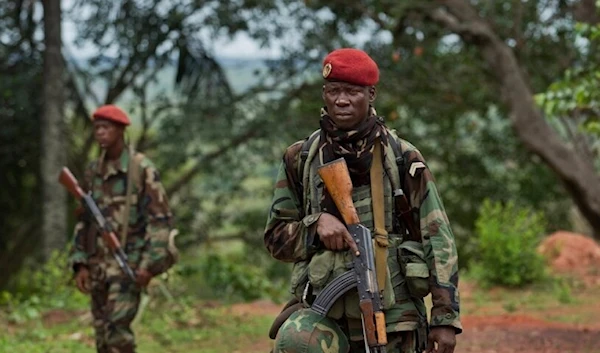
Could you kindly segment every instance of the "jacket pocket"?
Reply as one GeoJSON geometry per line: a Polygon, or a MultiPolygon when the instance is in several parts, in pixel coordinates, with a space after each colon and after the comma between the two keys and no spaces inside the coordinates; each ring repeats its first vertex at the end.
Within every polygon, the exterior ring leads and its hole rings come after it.
{"type": "Polygon", "coordinates": [[[418,298],[423,298],[429,294],[429,269],[425,260],[424,251],[422,243],[414,241],[404,241],[399,247],[398,255],[400,264],[405,278],[409,294],[413,297],[418,298]]]}
{"type": "Polygon", "coordinates": [[[308,266],[308,278],[312,286],[318,291],[324,288],[331,278],[334,271],[335,260],[335,253],[329,250],[325,250],[318,253],[313,256],[308,266]]]}
{"type": "Polygon", "coordinates": [[[301,301],[303,293],[304,288],[308,280],[308,261],[299,261],[294,263],[292,268],[291,275],[291,284],[290,291],[298,301],[301,301]]]}

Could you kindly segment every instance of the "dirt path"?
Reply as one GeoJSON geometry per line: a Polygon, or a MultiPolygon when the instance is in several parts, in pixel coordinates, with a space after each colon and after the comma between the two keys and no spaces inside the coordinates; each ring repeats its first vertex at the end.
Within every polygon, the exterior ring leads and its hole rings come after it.
{"type": "Polygon", "coordinates": [[[580,327],[573,325],[548,322],[522,315],[499,315],[482,317],[476,316],[466,316],[463,320],[465,331],[462,335],[458,336],[457,352],[500,353],[510,353],[514,352],[525,353],[556,353],[560,352],[571,353],[595,353],[600,352],[600,327],[580,327]]]}

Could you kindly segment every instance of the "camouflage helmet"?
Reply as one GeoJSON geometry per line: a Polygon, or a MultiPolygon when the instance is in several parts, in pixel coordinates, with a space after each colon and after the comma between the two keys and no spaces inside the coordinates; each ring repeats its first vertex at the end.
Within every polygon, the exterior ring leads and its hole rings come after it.
{"type": "Polygon", "coordinates": [[[349,352],[349,343],[347,338],[338,325],[331,319],[320,315],[309,309],[302,309],[293,313],[283,324],[280,328],[276,337],[273,352],[274,353],[345,353],[349,352]]]}

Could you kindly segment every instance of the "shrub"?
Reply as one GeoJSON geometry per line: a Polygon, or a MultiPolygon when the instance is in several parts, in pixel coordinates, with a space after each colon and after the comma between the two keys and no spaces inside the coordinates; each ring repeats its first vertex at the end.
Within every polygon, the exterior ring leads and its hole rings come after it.
{"type": "Polygon", "coordinates": [[[230,300],[242,300],[249,301],[261,298],[267,298],[278,301],[285,292],[282,288],[288,289],[277,281],[274,281],[270,279],[265,268],[254,265],[243,260],[242,255],[232,254],[226,255],[209,254],[202,260],[201,269],[207,283],[216,294],[217,292],[221,299],[230,300]]]}
{"type": "Polygon", "coordinates": [[[21,322],[39,317],[44,310],[55,309],[79,309],[87,307],[88,298],[77,291],[74,284],[71,280],[71,273],[67,264],[68,252],[64,251],[55,251],[47,262],[42,265],[30,266],[25,267],[12,281],[10,291],[0,291],[0,307],[9,314],[9,319],[16,322],[21,322]]]}
{"type": "Polygon", "coordinates": [[[544,258],[536,250],[542,235],[545,233],[546,223],[543,215],[528,208],[517,207],[512,201],[505,204],[485,200],[480,209],[479,215],[476,221],[476,251],[473,265],[474,276],[484,285],[498,285],[510,287],[519,287],[541,281],[546,278],[545,263],[544,258]]]}

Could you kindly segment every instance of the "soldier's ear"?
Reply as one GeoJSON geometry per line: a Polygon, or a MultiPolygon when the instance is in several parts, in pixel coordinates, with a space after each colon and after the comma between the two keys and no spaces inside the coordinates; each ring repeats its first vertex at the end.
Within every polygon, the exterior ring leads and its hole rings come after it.
{"type": "Polygon", "coordinates": [[[375,86],[370,86],[369,89],[369,102],[372,103],[375,101],[376,95],[376,90],[375,86]]]}

